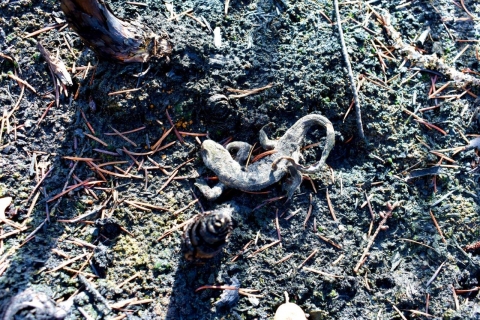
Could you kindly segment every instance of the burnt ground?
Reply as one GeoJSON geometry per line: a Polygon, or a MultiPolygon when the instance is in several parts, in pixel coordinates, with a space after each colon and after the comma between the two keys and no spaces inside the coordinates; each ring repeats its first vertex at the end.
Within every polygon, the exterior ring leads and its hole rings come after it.
{"type": "MultiPolygon", "coordinates": [[[[471,169],[477,159],[474,151],[442,151],[443,157],[429,152],[463,146],[480,131],[474,96],[480,94],[478,86],[465,89],[448,87],[441,93],[451,98],[428,98],[433,80],[437,90],[450,79],[415,70],[409,61],[402,63],[402,52],[393,52],[396,60],[384,58],[384,71],[373,43],[385,54],[391,40],[372,12],[391,15],[393,24],[407,43],[416,44],[425,54],[437,53],[459,70],[479,72],[478,47],[480,24],[468,16],[461,3],[444,0],[422,1],[349,1],[340,5],[344,34],[356,79],[367,78],[360,87],[362,114],[367,143],[358,138],[353,111],[344,119],[352,98],[337,29],[327,18],[335,22],[332,1],[293,1],[281,0],[231,1],[228,16],[224,15],[224,1],[193,1],[171,2],[177,14],[191,8],[193,15],[222,30],[222,47],[216,48],[212,32],[187,16],[171,22],[164,2],[149,1],[147,7],[109,0],[114,12],[122,18],[140,21],[158,34],[167,33],[175,48],[169,60],[153,60],[147,64],[120,65],[99,60],[67,26],[26,38],[26,34],[65,19],[57,1],[1,1],[0,5],[0,51],[18,62],[0,58],[0,101],[3,115],[0,148],[0,197],[14,198],[0,227],[0,300],[6,307],[10,297],[29,288],[46,293],[58,302],[74,298],[68,319],[82,318],[81,310],[94,319],[270,319],[283,300],[284,291],[313,319],[392,319],[425,317],[420,311],[442,319],[480,319],[478,292],[480,272],[478,251],[465,252],[465,247],[479,240],[479,174],[471,169]],[[267,194],[250,194],[231,189],[215,202],[205,201],[194,186],[195,178],[212,176],[199,157],[199,142],[192,136],[150,156],[128,156],[123,149],[145,154],[170,126],[165,110],[182,132],[207,133],[217,142],[227,138],[256,143],[260,127],[272,121],[271,137],[279,137],[299,118],[310,113],[321,113],[332,121],[336,131],[336,145],[323,170],[304,183],[291,201],[264,201],[283,195],[281,184],[266,188],[267,194]],[[214,209],[226,204],[233,206],[236,226],[224,251],[209,261],[187,262],[181,253],[182,233],[177,231],[159,241],[161,235],[203,210],[214,209]],[[34,47],[37,41],[77,69],[69,96],[78,91],[75,100],[62,96],[59,107],[53,105],[40,122],[49,103],[54,100],[53,84],[45,61],[34,47]],[[242,288],[257,289],[258,298],[244,296],[232,307],[214,307],[222,291],[209,289],[194,293],[199,286],[229,284],[235,276],[242,288]],[[52,201],[66,187],[85,181],[103,180],[83,161],[72,161],[64,157],[93,158],[96,164],[123,161],[103,168],[121,176],[105,175],[106,182],[81,186],[52,201]],[[400,203],[386,223],[388,229],[380,231],[358,273],[353,271],[389,203],[400,203]],[[144,302],[109,310],[74,276],[79,269],[110,305],[135,298],[144,302]],[[208,99],[215,94],[232,95],[227,89],[255,89],[272,83],[273,87],[252,96],[215,103],[208,99]],[[17,108],[6,121],[20,96],[20,85],[7,75],[19,69],[18,76],[33,86],[39,94],[26,90],[17,108]],[[156,163],[174,168],[189,160],[170,183],[163,187],[169,177],[154,167],[156,163]],[[440,165],[439,173],[406,180],[413,170],[440,165]],[[282,242],[250,258],[250,253],[278,239],[275,218],[277,211],[282,242]],[[126,231],[101,228],[97,220],[111,218],[126,231]],[[105,204],[104,209],[78,222],[65,222],[105,204]],[[143,210],[126,202],[137,201],[170,210],[143,210]],[[145,127],[127,136],[136,146],[112,134],[113,129],[123,132],[145,127]],[[405,109],[442,129],[445,133],[417,122],[405,109]],[[427,27],[431,32],[423,44],[415,41],[427,27]],[[110,92],[134,88],[139,91],[109,96],[110,92]],[[337,219],[332,218],[326,198],[327,190],[337,219]],[[370,198],[375,220],[364,203],[367,194],[370,198]],[[254,240],[243,255],[232,261],[249,241],[254,240]],[[316,249],[316,254],[299,269],[299,265],[316,249]],[[48,170],[52,170],[37,189],[33,189],[48,170]],[[320,235],[333,241],[340,249],[320,239],[320,235]],[[429,214],[435,215],[444,240],[429,214]],[[312,195],[311,217],[305,222],[312,195]],[[84,134],[97,136],[106,146],[84,134]],[[288,261],[275,264],[290,254],[288,261]],[[311,268],[331,275],[316,274],[311,268]],[[134,76],[148,68],[146,75],[134,76]],[[88,106],[93,99],[96,111],[88,106]],[[127,169],[132,176],[122,177],[127,169]],[[62,265],[76,256],[78,260],[62,265]],[[454,59],[468,45],[466,52],[454,59]],[[189,206],[198,196],[199,202],[189,206]]],[[[305,162],[312,163],[321,154],[321,146],[304,150],[305,162]]],[[[472,0],[462,2],[472,15],[480,18],[480,4],[472,0]]],[[[307,136],[310,144],[321,140],[325,132],[316,129],[307,136]]],[[[171,132],[162,145],[178,140],[171,132]]],[[[27,318],[25,310],[18,318],[27,318]]]]}

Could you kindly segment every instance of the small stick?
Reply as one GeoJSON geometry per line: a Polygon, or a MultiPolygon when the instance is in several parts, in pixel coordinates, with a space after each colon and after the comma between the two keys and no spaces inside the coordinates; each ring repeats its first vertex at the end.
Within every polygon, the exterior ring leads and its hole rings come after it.
{"type": "Polygon", "coordinates": [[[147,212],[151,212],[152,210],[148,208],[146,208],[142,206],[132,202],[125,200],[126,203],[134,207],[147,212]]]}
{"type": "Polygon", "coordinates": [[[451,62],[452,65],[457,59],[461,57],[462,54],[463,56],[463,54],[470,46],[471,45],[466,45],[454,58],[451,62]]]}
{"type": "Polygon", "coordinates": [[[403,320],[407,320],[407,319],[401,311],[394,305],[392,305],[392,306],[401,317],[403,320]]]}
{"type": "Polygon", "coordinates": [[[175,134],[176,135],[178,140],[183,144],[185,143],[184,140],[179,133],[173,122],[173,121],[168,112],[168,109],[164,110],[166,111],[167,118],[173,129],[175,134]]]}
{"type": "Polygon", "coordinates": [[[468,16],[474,20],[478,20],[479,19],[475,17],[466,7],[464,3],[464,0],[460,0],[460,2],[462,6],[463,10],[464,9],[468,16]]]}
{"type": "Polygon", "coordinates": [[[95,161],[95,159],[93,158],[87,158],[77,157],[65,156],[61,158],[63,158],[63,159],[75,161],[83,161],[88,162],[95,161]]]}
{"type": "Polygon", "coordinates": [[[74,238],[70,239],[67,239],[63,241],[74,244],[81,246],[87,247],[92,249],[96,249],[97,246],[96,246],[92,244],[87,242],[80,239],[74,238]]]}
{"type": "Polygon", "coordinates": [[[86,320],[94,320],[94,318],[89,315],[88,312],[81,307],[79,306],[77,306],[78,311],[81,313],[86,320]]]}
{"type": "Polygon", "coordinates": [[[450,81],[446,83],[440,88],[431,94],[430,94],[428,98],[431,99],[435,98],[435,94],[436,95],[446,88],[449,84],[450,86],[450,81]]]}
{"type": "Polygon", "coordinates": [[[305,267],[302,269],[312,272],[325,276],[336,278],[343,278],[343,276],[339,276],[324,272],[311,268],[307,267],[305,267]]]}
{"type": "Polygon", "coordinates": [[[275,224],[277,232],[278,240],[282,241],[281,240],[281,235],[279,223],[278,214],[278,208],[276,211],[275,224]]]}
{"type": "Polygon", "coordinates": [[[266,250],[267,249],[281,242],[282,241],[278,240],[276,241],[275,241],[262,247],[249,255],[249,256],[246,257],[249,258],[253,257],[259,253],[266,250]]]}
{"type": "Polygon", "coordinates": [[[178,131],[179,133],[180,134],[186,136],[203,137],[208,136],[208,133],[195,133],[182,131],[178,131]]]}
{"type": "Polygon", "coordinates": [[[124,232],[131,236],[132,237],[134,237],[134,234],[130,232],[125,228],[121,226],[120,225],[120,229],[124,232]]]}
{"type": "Polygon", "coordinates": [[[231,261],[232,262],[236,261],[240,256],[244,254],[246,250],[254,241],[252,240],[250,240],[240,251],[231,261]]]}
{"type": "Polygon", "coordinates": [[[364,192],[364,194],[366,198],[366,202],[368,206],[372,221],[376,220],[375,219],[375,215],[372,208],[369,197],[368,197],[366,192],[364,192]]]}
{"type": "Polygon", "coordinates": [[[15,75],[14,75],[11,73],[6,74],[12,79],[17,81],[24,85],[30,90],[34,93],[36,93],[36,90],[26,81],[22,79],[21,79],[15,75]]]}
{"type": "Polygon", "coordinates": [[[326,190],[326,196],[327,202],[329,209],[334,221],[338,221],[337,220],[334,209],[333,208],[329,195],[328,188],[326,190]]]}
{"type": "Polygon", "coordinates": [[[435,105],[437,106],[428,107],[419,109],[419,112],[423,112],[435,109],[440,107],[440,105],[435,105]]]}
{"type": "Polygon", "coordinates": [[[53,105],[55,101],[51,101],[48,105],[46,109],[38,121],[36,125],[37,128],[43,120],[46,115],[50,109],[53,105]]]}
{"type": "Polygon", "coordinates": [[[365,140],[365,136],[362,123],[360,105],[358,94],[356,87],[351,65],[350,62],[343,35],[343,30],[342,30],[340,14],[339,13],[338,0],[334,0],[335,11],[340,40],[342,51],[344,57],[348,72],[349,80],[350,78],[351,87],[355,102],[355,106],[357,127],[358,132],[361,139],[365,140]]]}
{"type": "Polygon", "coordinates": [[[345,256],[346,255],[342,254],[333,262],[332,263],[333,266],[337,265],[345,256]]]}
{"type": "Polygon", "coordinates": [[[309,198],[310,202],[307,214],[303,225],[305,231],[306,228],[306,225],[309,219],[312,212],[313,206],[312,198],[312,194],[310,192],[309,198]]]}
{"type": "MultiPolygon", "coordinates": [[[[108,154],[110,156],[119,157],[120,155],[118,153],[101,149],[95,148],[92,149],[92,150],[99,153],[108,154]]],[[[124,163],[128,163],[128,161],[114,161],[114,165],[115,164],[118,162],[124,163]]],[[[108,166],[108,164],[103,163],[98,165],[100,167],[108,166]]]]}
{"type": "Polygon", "coordinates": [[[167,231],[161,236],[156,240],[159,241],[168,236],[177,230],[183,227],[192,221],[193,221],[194,218],[191,218],[186,221],[174,227],[167,231]]]}
{"type": "Polygon", "coordinates": [[[112,127],[111,128],[115,133],[126,141],[133,145],[135,147],[137,147],[137,144],[128,138],[120,132],[112,127]]]}
{"type": "Polygon", "coordinates": [[[275,265],[276,265],[284,262],[291,258],[294,254],[292,253],[288,255],[279,260],[272,264],[275,265]]]}
{"type": "Polygon", "coordinates": [[[420,242],[415,241],[410,239],[402,238],[397,239],[400,240],[414,243],[420,245],[424,246],[437,252],[437,250],[432,247],[427,245],[420,242]]]}
{"type": "Polygon", "coordinates": [[[314,181],[307,175],[302,175],[302,179],[309,181],[315,194],[317,194],[317,190],[315,186],[314,181]]]}
{"type": "Polygon", "coordinates": [[[316,250],[313,250],[311,254],[301,263],[297,266],[297,270],[298,269],[302,268],[304,264],[314,256],[318,251],[318,249],[314,249],[316,250]]]}
{"type": "Polygon", "coordinates": [[[136,273],[132,276],[127,279],[123,282],[116,287],[119,288],[120,288],[140,275],[140,273],[138,272],[136,273]]]}
{"type": "Polygon", "coordinates": [[[45,179],[50,173],[53,169],[54,167],[52,166],[48,171],[40,180],[34,188],[30,194],[25,202],[25,203],[29,203],[28,202],[35,192],[45,179]]]}
{"type": "Polygon", "coordinates": [[[274,154],[278,152],[277,150],[269,150],[267,151],[262,153],[257,155],[258,156],[255,156],[251,162],[252,163],[253,163],[269,155],[270,155],[274,154]]]}
{"type": "Polygon", "coordinates": [[[186,206],[185,206],[173,212],[173,216],[175,216],[187,209],[196,203],[200,201],[197,199],[190,201],[186,206]]]}
{"type": "Polygon", "coordinates": [[[91,133],[95,135],[96,134],[95,131],[87,119],[82,109],[80,109],[82,117],[84,120],[87,126],[91,133]]]}
{"type": "Polygon", "coordinates": [[[119,302],[115,303],[109,306],[113,309],[120,309],[125,307],[130,306],[141,304],[154,302],[156,300],[152,299],[149,299],[137,300],[137,298],[131,298],[133,299],[129,299],[119,302]]]}
{"type": "Polygon", "coordinates": [[[27,212],[24,222],[23,221],[22,226],[25,226],[28,221],[28,219],[33,211],[34,208],[40,195],[40,192],[37,192],[33,199],[31,204],[27,212]]]}
{"type": "Polygon", "coordinates": [[[84,132],[84,135],[98,142],[106,147],[110,146],[105,142],[98,138],[90,134],[84,132]]]}
{"type": "Polygon", "coordinates": [[[447,261],[444,261],[438,268],[433,275],[429,280],[426,285],[427,288],[435,279],[438,275],[440,271],[443,266],[447,261]]]}
{"type": "Polygon", "coordinates": [[[172,211],[171,210],[166,208],[154,205],[147,203],[137,201],[133,201],[125,200],[126,203],[130,204],[134,204],[149,208],[156,210],[168,211],[172,211]]]}
{"type": "Polygon", "coordinates": [[[453,296],[455,304],[455,307],[458,312],[459,309],[459,303],[455,288],[453,287],[455,286],[451,285],[452,291],[453,296]]]}
{"type": "Polygon", "coordinates": [[[48,200],[47,199],[47,203],[50,202],[51,202],[59,198],[73,190],[79,187],[100,183],[104,182],[102,181],[90,181],[91,178],[88,178],[88,179],[82,182],[71,186],[67,189],[61,192],[48,200]]]}
{"type": "Polygon", "coordinates": [[[245,171],[247,171],[249,163],[250,163],[251,156],[253,152],[256,145],[256,143],[252,146],[251,146],[247,159],[245,166],[245,171]]]}
{"type": "Polygon", "coordinates": [[[225,0],[225,17],[228,13],[229,4],[230,0],[225,0]]]}
{"type": "Polygon", "coordinates": [[[140,6],[148,7],[148,4],[144,3],[129,1],[128,1],[125,3],[133,5],[140,6]]]}
{"type": "Polygon", "coordinates": [[[75,273],[76,274],[80,274],[85,276],[94,278],[98,278],[98,276],[97,275],[86,272],[81,271],[70,268],[65,266],[65,267],[61,268],[64,270],[75,273]]]}
{"type": "Polygon", "coordinates": [[[230,88],[227,88],[227,91],[232,92],[242,92],[241,94],[237,95],[229,95],[228,98],[231,99],[237,99],[241,98],[254,94],[258,93],[262,91],[273,87],[273,83],[272,85],[271,83],[266,86],[259,88],[248,90],[242,90],[230,88]]]}
{"type": "Polygon", "coordinates": [[[58,266],[48,271],[45,272],[47,273],[51,273],[57,271],[70,264],[89,255],[89,253],[84,253],[84,254],[77,256],[71,259],[64,262],[58,266]]]}
{"type": "MultiPolygon", "coordinates": [[[[77,58],[74,52],[66,38],[65,34],[63,34],[64,41],[66,45],[74,59],[78,59],[77,58]]],[[[66,67],[64,65],[64,67],[66,71],[66,67]]]]}
{"type": "Polygon", "coordinates": [[[432,210],[430,210],[430,215],[434,223],[434,224],[442,239],[445,244],[447,243],[442,232],[440,227],[433,213],[432,214],[432,210]]]}
{"type": "Polygon", "coordinates": [[[203,27],[205,28],[207,27],[202,21],[191,14],[192,13],[187,13],[186,16],[187,16],[194,20],[203,27]]]}
{"type": "MultiPolygon", "coordinates": [[[[290,214],[289,216],[285,217],[285,221],[286,219],[287,221],[293,217],[294,216],[302,210],[300,208],[290,214]]],[[[285,210],[284,214],[286,212],[285,210]]]]}
{"type": "Polygon", "coordinates": [[[430,294],[428,292],[426,296],[426,301],[425,312],[428,313],[429,307],[430,298],[430,294]]]}
{"type": "Polygon", "coordinates": [[[99,206],[95,206],[92,210],[88,211],[87,212],[72,219],[62,220],[64,219],[59,219],[57,220],[58,222],[71,223],[79,222],[80,221],[91,215],[97,214],[102,211],[105,207],[105,205],[97,205],[99,206]]]}
{"type": "Polygon", "coordinates": [[[476,287],[472,289],[457,289],[455,290],[456,294],[468,293],[480,290],[480,287],[476,287]]]}
{"type": "Polygon", "coordinates": [[[373,34],[374,35],[378,35],[378,33],[368,28],[364,25],[355,19],[354,18],[350,18],[350,20],[352,20],[364,29],[369,32],[373,34]]]}
{"type": "Polygon", "coordinates": [[[96,172],[103,177],[104,176],[100,173],[104,173],[106,174],[123,178],[130,178],[143,179],[143,177],[127,173],[125,174],[120,174],[107,170],[99,168],[97,165],[92,162],[88,162],[90,165],[94,167],[96,172]]]}
{"type": "Polygon", "coordinates": [[[447,133],[442,129],[437,126],[430,123],[422,119],[416,119],[414,120],[425,125],[429,128],[431,127],[431,128],[435,129],[444,135],[447,135],[447,133]]]}
{"type": "Polygon", "coordinates": [[[38,30],[31,33],[26,34],[23,38],[28,38],[42,33],[56,28],[61,27],[65,25],[67,25],[67,23],[62,23],[64,24],[57,24],[50,26],[48,26],[38,30]]]}
{"type": "MultiPolygon", "coordinates": [[[[124,135],[132,133],[143,130],[147,127],[143,126],[139,128],[138,128],[123,132],[119,132],[124,135]]],[[[118,135],[120,134],[114,133],[104,133],[105,135],[112,136],[118,135]]]]}
{"type": "Polygon", "coordinates": [[[108,97],[109,96],[125,93],[134,92],[141,90],[141,88],[135,88],[131,89],[127,89],[113,92],[108,93],[108,97]]]}
{"type": "MultiPolygon", "coordinates": [[[[276,197],[264,200],[263,202],[252,210],[252,212],[268,204],[273,202],[278,201],[285,198],[287,196],[278,196],[280,197],[276,197]]],[[[241,190],[242,192],[251,193],[253,192],[248,192],[241,190]]],[[[257,194],[263,194],[261,193],[254,193],[257,194]]]]}
{"type": "Polygon", "coordinates": [[[180,17],[189,13],[193,12],[193,9],[188,9],[184,11],[171,17],[167,19],[167,21],[176,20],[180,17]]]}
{"type": "MultiPolygon", "coordinates": [[[[96,251],[92,251],[88,256],[85,261],[80,267],[77,273],[76,273],[71,277],[72,279],[78,276],[79,273],[85,268],[87,264],[89,264],[91,259],[93,256],[95,252],[96,251]]],[[[95,269],[94,270],[95,272],[95,269]]]]}
{"type": "Polygon", "coordinates": [[[99,292],[99,291],[94,288],[94,287],[83,275],[79,274],[78,277],[78,278],[83,285],[85,285],[85,286],[90,293],[92,293],[95,298],[106,306],[108,310],[112,310],[108,303],[108,302],[99,292]]]}
{"type": "Polygon", "coordinates": [[[170,176],[166,181],[160,188],[157,192],[157,193],[161,193],[164,188],[169,184],[178,173],[178,169],[174,170],[170,176]]]}
{"type": "Polygon", "coordinates": [[[342,246],[327,238],[319,234],[316,235],[322,240],[326,242],[331,245],[340,250],[343,250],[342,246]]]}
{"type": "Polygon", "coordinates": [[[387,209],[388,211],[383,213],[383,218],[380,222],[374,234],[373,235],[370,239],[359,261],[355,267],[353,272],[357,273],[364,262],[369,252],[369,250],[373,244],[375,239],[380,231],[381,230],[382,230],[389,217],[393,216],[392,215],[393,210],[398,206],[398,202],[397,202],[392,205],[391,206],[388,202],[387,205],[387,209]]]}
{"type": "MultiPolygon", "coordinates": [[[[168,148],[175,144],[176,144],[177,141],[173,141],[169,143],[156,149],[152,152],[151,151],[152,155],[154,153],[168,148]]],[[[139,154],[137,155],[141,155],[143,154],[139,154]]],[[[143,155],[148,155],[146,154],[145,154],[143,155]]]]}
{"type": "MultiPolygon", "coordinates": [[[[95,65],[93,68],[93,70],[89,84],[91,86],[92,86],[96,72],[97,70],[95,65]]],[[[88,66],[90,66],[90,63],[88,63],[88,66]]],[[[88,73],[85,73],[85,77],[86,75],[88,73]]],[[[98,66],[98,63],[97,64],[98,66]]]]}
{"type": "MultiPolygon", "coordinates": [[[[14,107],[8,114],[5,119],[9,119],[16,110],[18,110],[21,101],[24,95],[25,88],[26,87],[22,85],[21,87],[21,91],[18,99],[14,107]]],[[[1,140],[1,131],[0,133],[0,142],[1,140]]]]}

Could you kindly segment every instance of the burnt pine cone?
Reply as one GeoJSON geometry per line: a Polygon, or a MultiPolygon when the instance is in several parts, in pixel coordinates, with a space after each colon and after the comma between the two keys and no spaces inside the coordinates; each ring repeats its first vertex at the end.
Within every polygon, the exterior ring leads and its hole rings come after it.
{"type": "Polygon", "coordinates": [[[228,242],[228,238],[233,228],[232,215],[233,209],[230,207],[225,207],[214,211],[197,215],[192,222],[185,227],[184,232],[184,247],[183,249],[185,258],[188,260],[211,258],[220,252],[224,245],[228,242]]]}

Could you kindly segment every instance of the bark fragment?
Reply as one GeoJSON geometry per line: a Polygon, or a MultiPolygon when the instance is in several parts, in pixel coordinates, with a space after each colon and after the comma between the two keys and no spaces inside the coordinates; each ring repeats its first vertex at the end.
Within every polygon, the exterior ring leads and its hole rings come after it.
{"type": "Polygon", "coordinates": [[[153,56],[162,57],[167,56],[172,52],[172,47],[166,36],[162,37],[155,34],[146,27],[134,22],[122,21],[113,14],[105,2],[101,0],[61,0],[61,8],[65,15],[69,26],[78,34],[85,44],[93,50],[102,58],[120,63],[141,62],[146,62],[153,56]]]}

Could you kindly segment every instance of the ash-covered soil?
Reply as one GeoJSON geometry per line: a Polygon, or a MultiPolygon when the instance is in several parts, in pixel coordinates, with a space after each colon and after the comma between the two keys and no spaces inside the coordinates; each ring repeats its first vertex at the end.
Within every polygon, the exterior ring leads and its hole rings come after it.
{"type": "MultiPolygon", "coordinates": [[[[345,117],[353,98],[343,58],[332,1],[304,1],[282,0],[231,1],[227,16],[224,1],[191,0],[178,2],[147,1],[147,6],[108,1],[117,16],[142,23],[158,34],[168,34],[174,49],[169,59],[153,59],[149,63],[121,65],[99,60],[69,27],[61,28],[65,18],[57,1],[4,1],[0,2],[0,106],[2,114],[0,145],[0,198],[12,197],[12,203],[0,217],[0,301],[4,311],[11,303],[11,297],[30,288],[44,293],[57,302],[73,301],[66,319],[271,319],[287,293],[312,319],[394,319],[407,318],[479,319],[480,255],[466,246],[479,241],[479,213],[478,158],[473,150],[459,150],[479,134],[478,87],[444,88],[437,98],[428,96],[451,80],[445,76],[416,69],[392,44],[377,15],[391,14],[391,25],[422,54],[436,53],[458,70],[479,77],[480,5],[477,1],[348,1],[339,4],[345,40],[359,90],[366,142],[358,138],[354,110],[345,117]],[[284,195],[281,182],[256,195],[230,189],[213,203],[204,199],[194,185],[197,178],[214,177],[199,157],[201,136],[184,135],[182,144],[172,131],[161,144],[171,146],[145,156],[170,126],[166,109],[180,132],[207,133],[214,141],[239,140],[258,145],[258,130],[271,121],[270,137],[278,138],[300,117],[316,112],[332,120],[336,133],[336,145],[320,173],[309,176],[291,200],[266,201],[284,195]],[[183,257],[181,229],[159,240],[164,233],[201,212],[227,205],[233,206],[235,227],[224,251],[210,260],[189,262],[183,257]],[[56,107],[52,79],[46,63],[36,48],[36,41],[63,60],[71,72],[74,84],[56,107]],[[215,306],[223,290],[216,289],[194,290],[204,285],[230,285],[235,277],[243,289],[256,289],[258,297],[241,295],[236,305],[215,306]],[[354,271],[377,229],[388,204],[399,204],[376,237],[363,264],[354,271]],[[214,95],[235,96],[229,89],[248,90],[268,86],[273,87],[245,97],[215,100],[214,95]],[[10,77],[9,72],[28,82],[38,93],[26,89],[22,97],[21,84],[10,77]],[[167,2],[177,14],[193,8],[190,14],[168,21],[167,2]],[[220,28],[223,45],[216,47],[211,29],[220,28]],[[437,174],[406,179],[432,166],[437,174]],[[58,27],[28,38],[27,34],[57,23],[58,27]],[[278,240],[282,241],[250,257],[255,251],[278,240]],[[131,142],[114,133],[138,130],[125,135],[131,142]],[[139,90],[113,95],[108,93],[128,89],[139,90]],[[429,28],[429,32],[423,43],[417,39],[429,28]],[[88,286],[93,287],[107,302],[97,297],[88,286]],[[329,207],[327,193],[336,219],[329,207]]],[[[321,155],[322,145],[304,150],[304,161],[311,164],[321,155]]],[[[308,144],[324,140],[323,128],[308,133],[308,144]]],[[[23,309],[15,319],[34,319],[30,309],[23,309]]]]}

